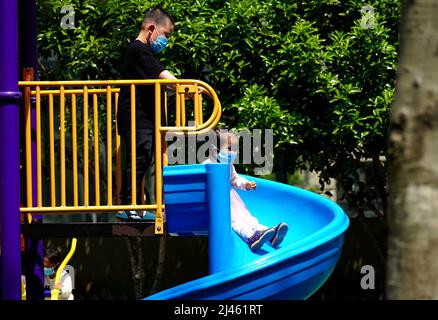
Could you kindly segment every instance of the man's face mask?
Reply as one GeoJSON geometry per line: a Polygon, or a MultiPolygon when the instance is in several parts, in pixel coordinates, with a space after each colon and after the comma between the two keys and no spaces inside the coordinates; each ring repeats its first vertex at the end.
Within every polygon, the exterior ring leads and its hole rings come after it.
{"type": "Polygon", "coordinates": [[[151,48],[154,53],[159,53],[164,50],[168,43],[168,39],[164,36],[159,34],[155,42],[151,38],[151,48]]]}

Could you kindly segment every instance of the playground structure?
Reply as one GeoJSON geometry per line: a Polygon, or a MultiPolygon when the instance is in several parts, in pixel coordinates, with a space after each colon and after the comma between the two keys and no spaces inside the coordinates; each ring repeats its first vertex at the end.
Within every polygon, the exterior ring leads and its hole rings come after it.
{"type": "Polygon", "coordinates": [[[209,130],[217,124],[221,115],[220,103],[214,90],[206,84],[195,80],[114,80],[110,81],[60,81],[56,82],[26,81],[18,83],[23,88],[24,102],[24,133],[26,180],[25,178],[27,206],[20,207],[21,213],[29,215],[42,214],[103,213],[113,213],[120,210],[155,210],[154,234],[160,235],[164,233],[163,218],[162,214],[164,207],[162,197],[162,174],[155,174],[156,204],[144,204],[144,198],[136,199],[136,177],[135,120],[131,121],[132,142],[131,155],[132,175],[132,202],[128,205],[121,205],[119,197],[121,186],[121,144],[120,137],[114,129],[115,118],[118,108],[118,99],[120,88],[114,87],[125,85],[130,87],[132,99],[131,110],[132,119],[135,119],[135,101],[136,87],[149,85],[153,86],[157,96],[156,103],[155,162],[157,172],[161,172],[162,165],[167,166],[167,158],[164,137],[167,132],[178,134],[198,134],[209,130]],[[104,100],[106,107],[106,144],[105,183],[107,191],[105,203],[101,199],[100,151],[99,142],[99,100],[104,100]],[[162,87],[170,84],[175,85],[175,126],[162,126],[161,117],[165,118],[167,124],[167,92],[164,96],[164,101],[160,100],[162,87]],[[66,181],[66,125],[71,125],[72,176],[72,181],[66,181]],[[205,122],[202,110],[202,96],[199,92],[200,87],[213,98],[212,114],[205,122]],[[43,148],[49,151],[50,174],[50,188],[43,188],[43,148]],[[83,191],[79,193],[78,174],[78,158],[82,158],[84,164],[91,163],[88,155],[93,152],[93,177],[89,172],[89,166],[83,165],[83,191]],[[42,105],[44,105],[48,114],[49,140],[43,143],[42,135],[42,105]],[[32,152],[31,98],[35,98],[35,131],[36,153],[32,152]],[[193,97],[193,126],[187,126],[186,101],[188,96],[193,97]],[[59,194],[56,187],[56,164],[55,153],[60,155],[59,173],[60,177],[59,194]],[[82,101],[81,108],[83,131],[78,134],[77,126],[79,110],[77,101],[82,101]],[[56,124],[59,119],[59,145],[55,144],[56,124]],[[68,184],[72,186],[71,201],[68,201],[68,195],[66,191],[68,184]],[[78,142],[79,134],[84,138],[80,148],[78,142]],[[116,172],[115,184],[116,188],[113,188],[113,172],[116,172]],[[94,190],[88,190],[92,179],[94,183],[94,190]],[[165,115],[160,114],[162,104],[164,105],[165,115]],[[36,162],[36,169],[32,168],[32,162],[36,162]],[[89,145],[89,140],[93,142],[92,149],[89,145]],[[36,204],[33,199],[36,192],[36,204]],[[89,120],[89,112],[93,116],[89,120]],[[55,111],[59,111],[58,118],[55,111]],[[36,190],[32,187],[36,183],[36,190]]]}
{"type": "MultiPolygon", "coordinates": [[[[168,166],[164,137],[167,132],[188,135],[202,134],[215,127],[221,116],[220,102],[213,88],[199,80],[118,80],[96,81],[36,81],[35,1],[31,1],[22,14],[28,31],[22,55],[23,81],[18,81],[18,10],[16,1],[1,1],[0,14],[0,154],[0,227],[2,243],[1,260],[3,299],[22,299],[21,272],[20,233],[35,227],[34,235],[26,240],[26,254],[35,258],[26,275],[42,280],[42,266],[38,264],[36,257],[42,258],[42,238],[50,236],[40,231],[56,227],[40,223],[42,214],[113,213],[119,210],[151,210],[155,212],[155,221],[151,223],[137,223],[153,229],[146,234],[150,236],[200,234],[209,236],[210,275],[154,295],[149,299],[305,299],[318,289],[331,274],[341,253],[344,233],[348,226],[348,218],[336,204],[320,196],[290,186],[251,177],[259,185],[256,192],[238,192],[251,211],[265,224],[272,225],[284,219],[292,228],[278,251],[268,247],[259,253],[252,253],[230,228],[229,180],[227,164],[168,166]],[[120,86],[129,86],[133,98],[138,86],[154,86],[156,96],[155,109],[155,203],[144,204],[144,198],[136,199],[135,143],[131,150],[132,178],[132,202],[128,205],[120,205],[121,171],[120,139],[114,126],[120,86]],[[100,167],[98,137],[100,120],[106,123],[106,160],[104,168],[100,167]],[[72,181],[66,181],[66,126],[71,126],[72,166],[72,181]],[[49,149],[50,177],[50,188],[43,188],[42,151],[44,147],[49,149]],[[44,108],[48,109],[49,121],[49,141],[43,144],[41,115],[44,108]],[[167,94],[161,102],[161,93],[168,84],[175,85],[175,106],[168,106],[167,94]],[[84,164],[93,163],[94,174],[90,174],[88,165],[83,166],[83,185],[79,189],[78,168],[78,156],[82,157],[84,164]],[[204,122],[206,113],[200,87],[212,97],[212,110],[204,122]],[[20,136],[24,137],[22,162],[25,187],[20,189],[20,136]],[[56,150],[60,150],[59,195],[56,183],[56,150]],[[99,118],[101,98],[105,102],[106,120],[99,118]],[[82,115],[82,132],[77,131],[79,109],[82,115]],[[101,181],[105,182],[107,192],[102,198],[100,187],[101,181]],[[66,186],[69,182],[73,187],[70,202],[66,186]],[[193,99],[193,110],[186,109],[186,101],[193,99]],[[175,114],[173,125],[168,125],[171,111],[175,114]],[[21,205],[21,190],[25,190],[25,205],[21,205]],[[24,224],[20,227],[20,213],[25,215],[24,224]],[[59,112],[59,129],[55,126],[57,118],[55,110],[59,112]],[[59,134],[59,146],[55,145],[55,134],[59,134]],[[99,175],[103,168],[107,173],[99,175]],[[84,143],[79,145],[79,136],[84,143]],[[187,125],[189,118],[193,125],[187,125]],[[95,187],[90,190],[92,181],[95,187]],[[165,112],[161,114],[162,104],[165,112]]],[[[131,141],[135,142],[135,100],[131,98],[131,141]]],[[[32,288],[32,283],[27,282],[27,291],[40,292],[40,288],[32,288]]],[[[79,232],[70,236],[81,236],[79,232]]]]}
{"type": "Polygon", "coordinates": [[[178,134],[201,134],[215,127],[220,118],[221,112],[219,100],[215,92],[208,84],[195,80],[111,80],[107,81],[26,81],[18,83],[24,90],[26,181],[27,206],[20,209],[24,213],[43,213],[47,214],[59,212],[67,213],[76,212],[111,212],[119,210],[152,210],[156,211],[155,228],[156,234],[163,234],[162,174],[156,174],[155,180],[156,190],[156,204],[144,204],[142,199],[137,199],[136,191],[136,152],[135,143],[136,139],[135,104],[136,86],[154,86],[156,97],[155,106],[155,156],[156,172],[162,172],[162,165],[167,166],[166,143],[164,139],[167,132],[178,134]],[[132,202],[128,205],[121,205],[119,197],[121,186],[121,145],[120,136],[113,130],[115,121],[114,117],[118,109],[118,98],[120,89],[115,86],[130,86],[131,98],[131,156],[132,174],[132,202]],[[43,97],[48,97],[49,128],[50,136],[48,146],[50,153],[50,203],[43,205],[43,198],[41,106],[43,97]],[[98,97],[105,94],[106,110],[106,178],[105,183],[107,187],[106,204],[101,204],[100,187],[101,182],[100,173],[99,121],[98,97]],[[70,101],[70,121],[72,136],[73,203],[68,206],[66,191],[66,100],[70,101]],[[79,204],[78,179],[78,155],[82,155],[83,163],[89,164],[89,141],[93,140],[94,166],[94,203],[90,203],[90,177],[88,165],[83,165],[83,203],[79,204]],[[59,127],[60,143],[59,147],[60,161],[60,200],[57,204],[55,168],[55,137],[54,97],[59,97],[59,127]],[[162,117],[167,124],[167,92],[162,103],[161,98],[162,86],[175,85],[176,98],[175,103],[175,126],[162,126],[162,117]],[[204,122],[202,106],[202,96],[198,88],[202,88],[213,97],[213,110],[210,117],[204,122]],[[83,150],[79,151],[77,127],[77,102],[80,98],[82,100],[83,150]],[[32,154],[31,115],[31,97],[35,97],[36,139],[36,156],[32,154]],[[187,126],[186,105],[187,96],[193,96],[193,126],[187,126]],[[36,158],[36,205],[33,205],[33,182],[32,161],[36,158]],[[113,191],[113,140],[115,140],[116,176],[116,196],[113,191]],[[89,125],[89,104],[91,99],[93,104],[92,113],[93,131],[89,125]],[[161,106],[163,102],[166,115],[161,115],[161,106]]]}

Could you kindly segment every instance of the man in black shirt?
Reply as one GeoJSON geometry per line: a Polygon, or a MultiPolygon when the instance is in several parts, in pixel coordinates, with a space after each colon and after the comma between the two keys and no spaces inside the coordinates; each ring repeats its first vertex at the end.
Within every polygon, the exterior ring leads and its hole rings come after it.
{"type": "MultiPolygon", "coordinates": [[[[167,44],[167,40],[173,32],[174,24],[172,17],[164,10],[160,8],[153,8],[148,11],[144,17],[138,37],[127,47],[122,63],[121,74],[123,79],[176,79],[155,55],[163,50],[167,44]]],[[[153,85],[136,85],[136,185],[137,203],[141,202],[141,188],[143,178],[151,163],[154,144],[155,112],[155,90],[153,85]]],[[[118,131],[122,138],[126,147],[126,165],[123,174],[121,192],[121,204],[131,204],[131,97],[130,86],[121,86],[117,119],[118,131]]],[[[126,211],[116,216],[123,218],[142,219],[143,213],[138,214],[133,211],[126,211]]]]}

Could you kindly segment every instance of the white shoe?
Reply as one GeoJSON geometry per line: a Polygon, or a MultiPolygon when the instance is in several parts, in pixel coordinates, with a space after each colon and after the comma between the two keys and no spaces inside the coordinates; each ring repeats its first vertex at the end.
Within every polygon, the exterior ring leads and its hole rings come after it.
{"type": "MultiPolygon", "coordinates": [[[[142,220],[142,216],[141,216],[135,211],[128,211],[126,210],[120,213],[116,214],[116,217],[127,220],[129,219],[134,220],[142,220]]],[[[143,211],[142,214],[143,216],[143,211]]]]}

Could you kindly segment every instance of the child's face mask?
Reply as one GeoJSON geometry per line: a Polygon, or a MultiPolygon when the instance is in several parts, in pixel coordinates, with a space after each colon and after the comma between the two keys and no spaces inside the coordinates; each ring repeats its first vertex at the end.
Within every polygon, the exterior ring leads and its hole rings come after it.
{"type": "Polygon", "coordinates": [[[217,158],[218,162],[223,163],[233,163],[236,158],[237,154],[236,152],[227,152],[219,151],[217,155],[217,158]]]}
{"type": "Polygon", "coordinates": [[[52,276],[55,272],[54,268],[46,268],[45,266],[44,271],[45,276],[52,276]]]}

